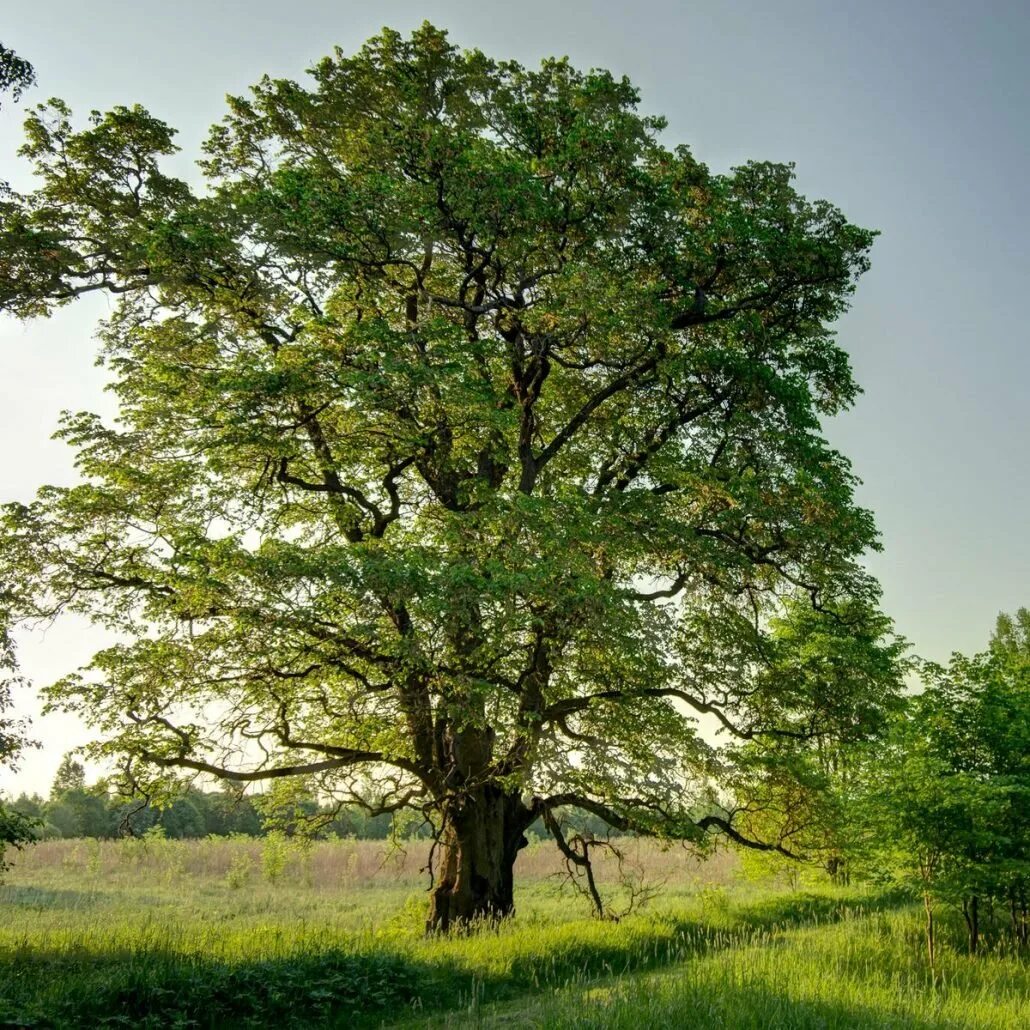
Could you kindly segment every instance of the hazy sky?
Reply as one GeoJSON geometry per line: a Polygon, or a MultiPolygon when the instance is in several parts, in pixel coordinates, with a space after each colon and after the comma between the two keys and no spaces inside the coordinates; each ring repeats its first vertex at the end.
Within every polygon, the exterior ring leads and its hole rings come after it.
{"type": "MultiPolygon", "coordinates": [[[[449,30],[457,43],[532,64],[545,56],[567,53],[580,66],[602,66],[627,75],[642,89],[644,109],[668,116],[667,143],[688,142],[698,157],[719,171],[750,158],[795,162],[801,191],[833,201],[856,223],[882,231],[854,304],[839,330],[865,392],[855,409],[826,428],[830,439],[851,458],[864,484],[858,498],[876,513],[886,551],[870,562],[885,587],[885,607],[921,655],[934,658],[982,648],[998,611],[1030,604],[1030,464],[1025,453],[1030,436],[1030,328],[1024,307],[1030,294],[1030,118],[1030,4],[1015,2],[844,0],[576,2],[572,0],[367,2],[305,0],[80,2],[48,0],[8,6],[0,22],[0,41],[35,63],[40,84],[27,98],[63,97],[77,114],[137,101],[180,130],[179,172],[186,175],[208,126],[222,115],[224,94],[241,92],[264,73],[295,77],[336,43],[351,51],[385,24],[407,32],[425,18],[449,30]]],[[[106,303],[94,297],[41,324],[0,319],[0,432],[4,458],[0,500],[27,499],[42,482],[71,481],[69,453],[49,438],[62,408],[110,410],[93,357],[92,325],[106,303]]],[[[86,740],[86,730],[67,718],[48,716],[34,722],[45,749],[27,757],[18,776],[0,771],[0,789],[46,791],[62,751],[86,740]]],[[[23,646],[24,670],[40,683],[87,658],[98,643],[76,627],[55,627],[23,646]]],[[[21,107],[6,104],[0,115],[0,179],[29,184],[14,151],[20,140],[21,107]]],[[[35,716],[39,705],[23,691],[20,707],[35,716]]]]}

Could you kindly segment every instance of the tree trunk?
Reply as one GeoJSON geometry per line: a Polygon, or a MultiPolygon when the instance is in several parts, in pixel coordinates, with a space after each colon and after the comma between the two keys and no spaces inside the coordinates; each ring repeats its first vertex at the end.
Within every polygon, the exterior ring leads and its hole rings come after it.
{"type": "Polygon", "coordinates": [[[926,936],[928,960],[932,979],[936,986],[936,978],[935,929],[932,905],[929,893],[924,893],[924,905],[926,913],[926,936]]]}
{"type": "Polygon", "coordinates": [[[1010,911],[1014,941],[1021,947],[1026,947],[1030,933],[1030,922],[1028,916],[1027,900],[1025,890],[1013,890],[1010,896],[1010,911]]]}
{"type": "Polygon", "coordinates": [[[448,794],[441,803],[442,828],[438,844],[437,880],[432,891],[427,931],[442,932],[480,920],[498,921],[514,914],[513,869],[518,851],[528,843],[523,834],[533,817],[517,793],[507,792],[491,780],[493,736],[489,729],[468,728],[460,730],[445,725],[438,729],[437,749],[442,765],[447,768],[448,794]]]}
{"type": "Polygon", "coordinates": [[[846,859],[838,855],[833,855],[826,862],[826,870],[833,884],[837,886],[846,886],[850,885],[850,873],[846,859]]]}
{"type": "Polygon", "coordinates": [[[437,882],[432,891],[427,928],[430,932],[445,932],[452,928],[480,920],[496,921],[514,915],[513,868],[519,850],[527,844],[524,833],[527,823],[527,811],[518,797],[506,794],[495,786],[487,784],[463,796],[459,802],[445,807],[443,831],[439,842],[440,856],[437,882]]]}
{"type": "Polygon", "coordinates": [[[967,926],[969,946],[969,953],[974,956],[977,952],[979,937],[979,898],[975,895],[970,898],[963,900],[963,912],[967,926]]]}

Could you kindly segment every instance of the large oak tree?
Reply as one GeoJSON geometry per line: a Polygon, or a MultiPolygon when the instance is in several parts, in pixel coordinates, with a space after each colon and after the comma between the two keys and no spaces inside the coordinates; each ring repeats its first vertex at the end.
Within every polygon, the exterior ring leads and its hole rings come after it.
{"type": "Polygon", "coordinates": [[[824,699],[777,688],[762,659],[770,620],[785,599],[802,597],[833,618],[833,596],[874,597],[856,559],[876,541],[871,516],[854,504],[850,464],[823,440],[819,420],[852,403],[858,389],[831,329],[866,265],[873,234],[793,190],[791,167],[753,162],[722,176],[661,139],[663,120],[638,113],[638,93],[627,80],[548,59],[536,71],[456,48],[428,24],[408,39],[386,30],[351,57],[339,51],[312,68],[309,85],[266,78],[230,108],[206,141],[201,189],[162,171],[173,130],[139,107],[118,107],[77,130],[59,101],[31,114],[24,152],[35,164],[40,187],[2,203],[0,307],[27,318],[96,291],[114,299],[99,336],[121,414],[112,426],[87,413],[67,416],[61,432],[78,449],[81,486],[43,489],[34,503],[8,509],[3,556],[15,618],[77,612],[120,636],[86,668],[51,688],[51,701],[86,716],[131,782],[155,791],[163,775],[208,774],[240,782],[292,780],[381,808],[419,805],[440,829],[431,926],[512,911],[512,866],[529,824],[542,816],[569,853],[555,812],[576,805],[621,828],[696,840],[712,829],[739,836],[725,753],[697,720],[741,740],[817,732],[824,699]]]}

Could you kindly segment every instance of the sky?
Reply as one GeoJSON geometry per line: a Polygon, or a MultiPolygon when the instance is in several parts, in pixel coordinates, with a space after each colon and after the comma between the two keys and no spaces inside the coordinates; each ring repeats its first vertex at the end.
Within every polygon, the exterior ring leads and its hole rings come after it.
{"type": "MultiPolygon", "coordinates": [[[[884,607],[920,656],[935,659],[983,649],[998,612],[1030,604],[1030,460],[1030,322],[1023,313],[1030,288],[1030,118],[1030,5],[1021,2],[929,0],[764,0],[639,0],[624,2],[452,0],[346,0],[129,2],[50,0],[9,6],[0,19],[0,41],[34,63],[40,84],[17,106],[6,102],[0,114],[0,178],[25,189],[32,181],[16,156],[25,105],[59,95],[78,114],[137,101],[180,131],[176,173],[191,177],[200,142],[224,111],[224,96],[243,92],[263,74],[295,78],[336,44],[350,52],[385,25],[407,32],[426,19],[448,30],[455,43],[533,65],[545,56],[568,55],[580,67],[604,67],[628,76],[641,90],[643,110],[668,117],[667,144],[685,143],[716,172],[750,159],[794,162],[801,192],[833,201],[854,223],[881,231],[851,310],[837,328],[864,392],[854,409],[825,426],[830,441],[850,458],[862,483],[857,499],[875,512],[885,550],[869,559],[884,588],[884,607]]],[[[92,297],[43,322],[22,323],[0,316],[0,501],[29,499],[40,484],[74,481],[70,451],[50,438],[62,409],[112,412],[91,333],[107,302],[92,297]]],[[[0,790],[46,792],[62,753],[88,740],[89,730],[67,715],[42,715],[33,689],[16,695],[43,748],[27,754],[18,773],[0,769],[0,790]]],[[[104,643],[78,625],[58,625],[22,638],[23,670],[39,685],[73,668],[104,643]]]]}

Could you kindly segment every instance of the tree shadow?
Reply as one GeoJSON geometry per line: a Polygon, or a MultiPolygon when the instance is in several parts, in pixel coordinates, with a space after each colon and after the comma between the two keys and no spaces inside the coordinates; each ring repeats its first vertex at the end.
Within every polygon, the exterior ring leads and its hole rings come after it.
{"type": "MultiPolygon", "coordinates": [[[[721,951],[774,932],[862,917],[900,908],[908,902],[901,895],[885,893],[850,900],[822,894],[802,893],[764,898],[745,905],[735,905],[727,915],[733,918],[729,921],[663,914],[662,922],[669,930],[650,941],[612,935],[602,939],[586,937],[578,940],[563,941],[560,954],[512,955],[503,987],[525,990],[535,986],[564,986],[571,981],[644,972],[665,967],[701,954],[721,951]]],[[[767,939],[762,942],[768,947],[772,942],[767,939]]]]}

